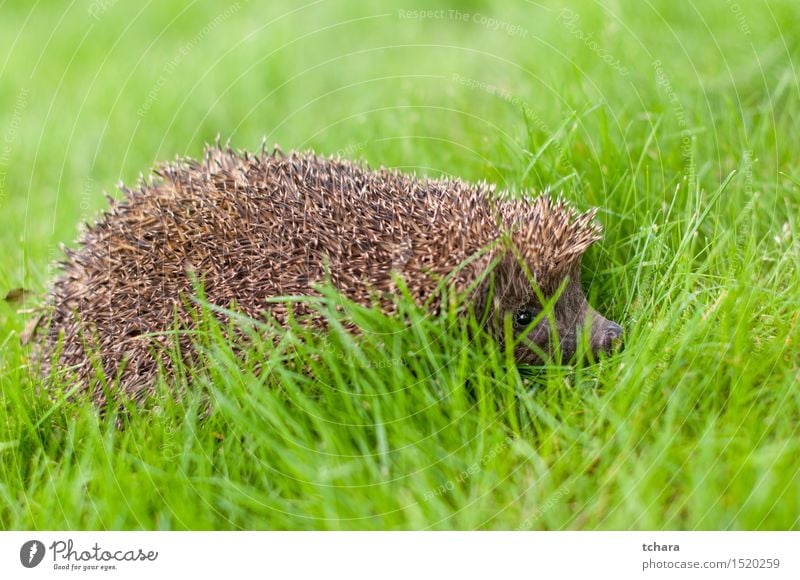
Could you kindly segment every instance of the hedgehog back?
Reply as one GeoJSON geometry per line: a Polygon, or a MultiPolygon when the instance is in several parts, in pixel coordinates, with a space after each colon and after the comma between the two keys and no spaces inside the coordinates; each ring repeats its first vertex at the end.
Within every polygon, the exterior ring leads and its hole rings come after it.
{"type": "MultiPolygon", "coordinates": [[[[402,276],[414,299],[421,303],[430,298],[439,282],[497,238],[498,232],[490,207],[490,189],[484,184],[473,185],[454,179],[430,180],[309,154],[271,152],[254,156],[216,147],[208,149],[202,161],[183,160],[161,167],[152,181],[141,181],[95,223],[84,231],[76,251],[69,251],[63,274],[52,289],[52,317],[44,338],[41,360],[46,371],[60,341],[59,367],[69,369],[83,386],[89,386],[96,369],[86,352],[96,352],[105,377],[120,379],[120,390],[137,397],[150,390],[160,362],[170,372],[167,333],[177,325],[192,326],[192,316],[185,300],[195,292],[194,281],[201,281],[206,301],[222,307],[234,306],[249,317],[262,317],[266,310],[279,321],[286,321],[286,304],[267,302],[267,298],[315,294],[314,285],[328,280],[351,299],[367,306],[377,300],[387,312],[393,312],[393,271],[402,276]]],[[[455,274],[453,284],[462,291],[488,263],[488,256],[455,274]]],[[[93,398],[103,403],[105,394],[99,384],[93,388],[93,398]]],[[[182,351],[191,352],[189,337],[181,338],[182,351]]],[[[310,312],[302,303],[294,309],[300,317],[310,312]]]]}

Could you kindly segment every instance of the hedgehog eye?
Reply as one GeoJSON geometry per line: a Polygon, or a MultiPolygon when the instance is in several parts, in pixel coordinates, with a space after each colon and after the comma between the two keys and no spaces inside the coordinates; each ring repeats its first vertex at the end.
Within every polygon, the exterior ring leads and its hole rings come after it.
{"type": "Polygon", "coordinates": [[[534,312],[530,308],[526,307],[520,307],[514,314],[514,324],[517,330],[521,330],[525,328],[533,321],[534,317],[534,312]]]}

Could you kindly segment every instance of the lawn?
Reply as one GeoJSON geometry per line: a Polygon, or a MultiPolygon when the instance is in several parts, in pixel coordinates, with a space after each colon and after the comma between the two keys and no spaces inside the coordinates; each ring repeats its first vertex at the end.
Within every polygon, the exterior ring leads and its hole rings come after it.
{"type": "Polygon", "coordinates": [[[0,301],[0,523],[1,529],[796,529],[800,527],[800,327],[800,213],[800,86],[794,64],[800,55],[797,2],[574,2],[568,8],[525,2],[400,3],[350,2],[156,2],[0,0],[0,295],[25,287],[30,297],[0,301]],[[360,340],[334,329],[326,337],[294,332],[277,350],[256,336],[244,349],[227,343],[223,330],[209,322],[201,336],[206,370],[185,369],[197,380],[161,384],[159,398],[146,409],[133,409],[102,415],[88,402],[42,391],[19,337],[56,274],[61,244],[73,245],[81,223],[98,217],[120,181],[132,185],[160,161],[200,154],[218,136],[238,148],[255,150],[265,143],[338,155],[431,176],[453,175],[532,195],[549,185],[583,209],[597,206],[606,236],[584,258],[583,281],[592,305],[625,328],[625,350],[600,361],[538,369],[518,368],[488,339],[450,311],[430,318],[407,305],[413,325],[367,310],[354,313],[365,332],[360,340]]]}

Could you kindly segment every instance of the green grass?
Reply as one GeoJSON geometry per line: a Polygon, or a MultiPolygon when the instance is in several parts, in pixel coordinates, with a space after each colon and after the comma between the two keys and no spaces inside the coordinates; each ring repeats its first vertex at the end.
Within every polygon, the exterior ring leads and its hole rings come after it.
{"type": "Polygon", "coordinates": [[[795,121],[800,114],[795,64],[800,53],[797,2],[641,3],[575,3],[569,12],[528,3],[464,2],[459,17],[408,18],[417,5],[335,1],[309,4],[240,2],[226,12],[218,3],[6,2],[0,8],[0,293],[24,286],[40,296],[54,277],[59,243],[73,243],[80,223],[96,216],[119,179],[131,184],[159,160],[196,154],[219,134],[237,147],[255,149],[263,142],[333,153],[430,175],[450,174],[524,192],[553,185],[582,208],[598,205],[607,236],[584,260],[584,281],[594,307],[626,328],[626,350],[599,363],[529,373],[512,365],[483,335],[470,341],[469,322],[451,314],[428,319],[406,305],[416,322],[407,326],[372,311],[357,311],[364,337],[288,335],[276,348],[260,338],[237,350],[212,323],[200,334],[205,366],[194,387],[177,401],[168,395],[181,385],[163,384],[159,403],[146,410],[128,409],[123,430],[82,400],[52,403],[28,368],[19,339],[30,304],[0,302],[0,524],[5,529],[797,529],[800,525],[800,335],[797,306],[800,302],[800,140],[795,121]]]}

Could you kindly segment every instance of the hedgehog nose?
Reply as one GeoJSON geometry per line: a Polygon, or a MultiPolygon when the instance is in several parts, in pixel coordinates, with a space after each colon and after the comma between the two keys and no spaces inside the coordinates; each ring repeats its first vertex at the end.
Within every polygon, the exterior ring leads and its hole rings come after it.
{"type": "Polygon", "coordinates": [[[606,349],[609,350],[621,344],[621,340],[623,333],[623,329],[618,323],[610,322],[604,333],[604,337],[603,344],[606,349]]]}

